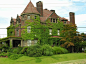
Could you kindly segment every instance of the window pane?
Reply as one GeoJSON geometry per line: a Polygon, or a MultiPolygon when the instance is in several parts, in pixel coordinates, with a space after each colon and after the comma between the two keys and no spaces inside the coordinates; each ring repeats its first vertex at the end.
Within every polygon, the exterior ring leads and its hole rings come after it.
{"type": "Polygon", "coordinates": [[[30,16],[28,16],[28,21],[30,18],[30,16]]]}
{"type": "Polygon", "coordinates": [[[30,46],[31,44],[31,40],[27,40],[27,46],[30,46]]]}
{"type": "Polygon", "coordinates": [[[52,35],[52,29],[49,29],[49,34],[52,35]]]}
{"type": "Polygon", "coordinates": [[[19,36],[19,29],[17,29],[16,32],[17,32],[16,35],[19,36]]]}
{"type": "Polygon", "coordinates": [[[53,19],[53,23],[55,23],[55,19],[53,19]]]}
{"type": "Polygon", "coordinates": [[[31,31],[31,26],[28,26],[27,28],[27,32],[30,33],[31,31]]]}
{"type": "Polygon", "coordinates": [[[36,15],[35,18],[33,19],[36,19],[36,15]]]}
{"type": "Polygon", "coordinates": [[[60,35],[60,30],[57,30],[57,35],[60,35]]]}
{"type": "Polygon", "coordinates": [[[37,42],[37,40],[34,40],[34,44],[38,43],[37,42]]]}

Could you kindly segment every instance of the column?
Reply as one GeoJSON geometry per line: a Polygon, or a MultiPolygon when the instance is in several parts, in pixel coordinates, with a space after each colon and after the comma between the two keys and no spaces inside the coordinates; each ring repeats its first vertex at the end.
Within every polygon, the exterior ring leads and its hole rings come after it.
{"type": "Polygon", "coordinates": [[[13,39],[10,39],[10,46],[12,49],[13,45],[13,39]]]}
{"type": "Polygon", "coordinates": [[[21,47],[23,47],[23,40],[21,40],[21,47]]]}

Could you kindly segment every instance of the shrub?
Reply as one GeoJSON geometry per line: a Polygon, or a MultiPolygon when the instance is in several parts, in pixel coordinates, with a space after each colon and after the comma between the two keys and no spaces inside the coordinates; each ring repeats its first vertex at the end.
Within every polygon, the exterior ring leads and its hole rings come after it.
{"type": "Polygon", "coordinates": [[[27,55],[27,52],[28,46],[25,47],[24,46],[20,52],[22,54],[27,55]]]}
{"type": "Polygon", "coordinates": [[[3,51],[0,55],[0,56],[7,57],[5,56],[9,55],[4,52],[3,51]]]}
{"type": "Polygon", "coordinates": [[[83,52],[86,53],[86,50],[83,52]]]}
{"type": "Polygon", "coordinates": [[[42,56],[42,50],[40,45],[36,44],[37,45],[30,46],[28,47],[27,52],[28,56],[33,57],[37,57],[42,56]]]}
{"type": "Polygon", "coordinates": [[[53,51],[51,46],[46,44],[42,46],[42,54],[48,56],[49,56],[53,55],[53,51]]]}
{"type": "Polygon", "coordinates": [[[52,47],[53,50],[53,54],[63,54],[68,53],[68,50],[64,48],[60,47],[57,47],[56,46],[52,47]]]}
{"type": "Polygon", "coordinates": [[[22,49],[22,47],[18,47],[16,48],[10,48],[9,47],[8,52],[19,54],[22,49]]]}
{"type": "Polygon", "coordinates": [[[12,53],[13,52],[13,48],[9,48],[7,51],[7,52],[11,52],[12,53]]]}
{"type": "Polygon", "coordinates": [[[10,59],[15,60],[24,55],[20,54],[13,54],[9,56],[10,59]]]}

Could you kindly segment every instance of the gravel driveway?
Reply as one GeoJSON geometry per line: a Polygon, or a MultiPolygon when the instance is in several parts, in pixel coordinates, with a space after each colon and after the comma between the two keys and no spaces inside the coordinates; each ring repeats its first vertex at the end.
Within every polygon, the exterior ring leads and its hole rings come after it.
{"type": "Polygon", "coordinates": [[[86,59],[77,59],[79,60],[74,60],[61,62],[55,63],[51,63],[54,64],[86,64],[86,59]]]}

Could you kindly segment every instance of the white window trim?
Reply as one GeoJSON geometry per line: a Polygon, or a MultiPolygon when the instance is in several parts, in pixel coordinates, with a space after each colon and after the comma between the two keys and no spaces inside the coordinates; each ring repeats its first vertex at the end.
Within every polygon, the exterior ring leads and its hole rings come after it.
{"type": "Polygon", "coordinates": [[[28,16],[27,19],[30,20],[30,16],[28,16]]]}
{"type": "Polygon", "coordinates": [[[57,35],[60,35],[60,30],[57,30],[57,35]]]}
{"type": "Polygon", "coordinates": [[[27,46],[31,46],[31,40],[27,40],[27,46]]]}
{"type": "Polygon", "coordinates": [[[31,31],[31,26],[28,26],[27,29],[27,33],[30,33],[31,31]]]}
{"type": "Polygon", "coordinates": [[[52,35],[52,29],[49,29],[49,35],[52,35]]]}
{"type": "Polygon", "coordinates": [[[19,29],[15,30],[17,31],[16,35],[19,36],[19,29]]]}
{"type": "Polygon", "coordinates": [[[34,44],[36,44],[38,40],[34,40],[34,44]]]}

